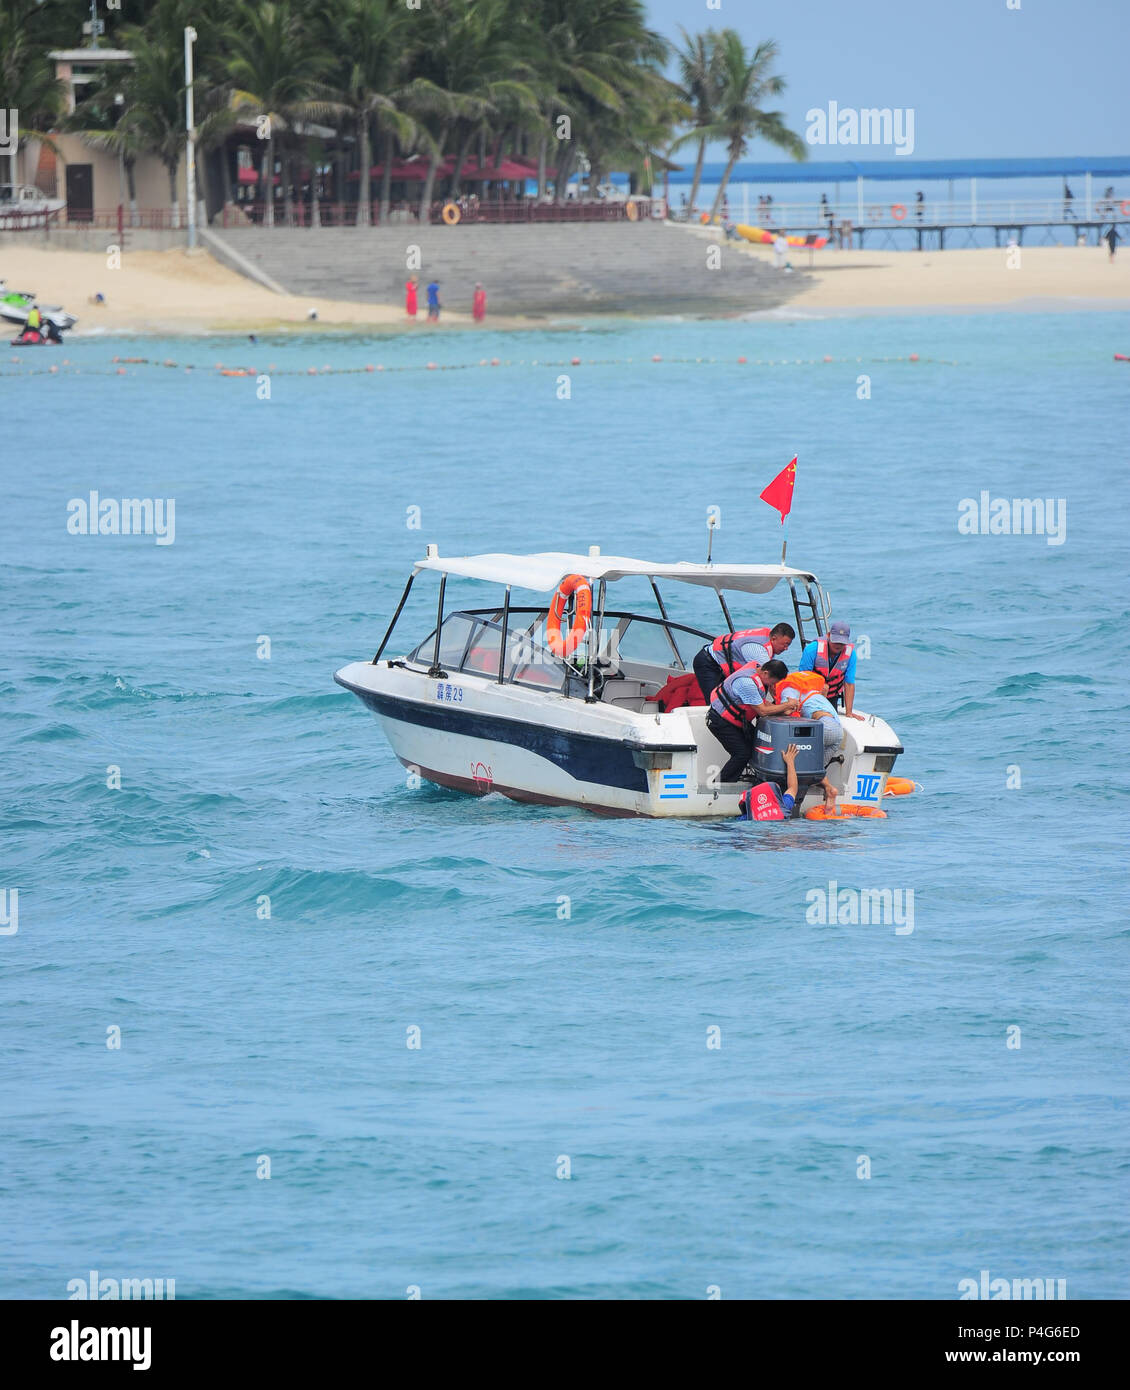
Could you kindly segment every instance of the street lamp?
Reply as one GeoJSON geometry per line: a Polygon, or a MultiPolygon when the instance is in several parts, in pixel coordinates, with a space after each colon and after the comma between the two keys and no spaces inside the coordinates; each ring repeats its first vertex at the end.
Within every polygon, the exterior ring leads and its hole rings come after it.
{"type": "Polygon", "coordinates": [[[193,45],[197,38],[197,33],[193,27],[189,26],[184,29],[184,52],[186,91],[186,192],[188,207],[188,247],[193,250],[196,245],[196,196],[194,102],[193,97],[193,45]]]}

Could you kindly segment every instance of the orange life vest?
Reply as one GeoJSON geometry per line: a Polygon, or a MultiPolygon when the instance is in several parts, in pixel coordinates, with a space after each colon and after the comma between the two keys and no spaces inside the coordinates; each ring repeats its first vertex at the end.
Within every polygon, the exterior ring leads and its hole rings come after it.
{"type": "Polygon", "coordinates": [[[826,694],[828,699],[833,702],[838,698],[844,685],[847,668],[854,650],[854,643],[845,643],[834,664],[829,665],[829,644],[827,638],[820,638],[817,643],[817,651],[814,663],[814,670],[822,675],[826,682],[826,694]]]}
{"type": "Polygon", "coordinates": [[[787,676],[777,683],[775,690],[776,700],[781,701],[782,692],[785,687],[791,687],[803,695],[808,693],[825,694],[825,678],[816,671],[796,671],[787,676]]]}
{"type": "Polygon", "coordinates": [[[723,673],[723,678],[727,677],[744,663],[735,658],[734,643],[756,638],[769,654],[768,660],[773,656],[770,644],[770,628],[764,627],[755,629],[742,630],[717,636],[711,645],[711,654],[723,673]]]}
{"type": "Polygon", "coordinates": [[[755,723],[761,712],[761,706],[743,704],[734,694],[730,687],[731,681],[739,675],[750,678],[761,693],[763,697],[767,694],[764,683],[758,674],[758,664],[754,662],[739,667],[716,688],[711,699],[711,708],[715,714],[740,729],[755,723]]]}

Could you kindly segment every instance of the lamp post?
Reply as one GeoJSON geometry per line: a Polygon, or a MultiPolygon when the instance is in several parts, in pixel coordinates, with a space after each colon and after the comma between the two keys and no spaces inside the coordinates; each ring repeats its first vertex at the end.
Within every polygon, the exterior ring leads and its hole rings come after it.
{"type": "Polygon", "coordinates": [[[186,183],[188,246],[190,250],[196,248],[196,198],[195,139],[193,85],[193,45],[198,36],[193,27],[189,26],[184,29],[184,54],[186,89],[186,183]]]}

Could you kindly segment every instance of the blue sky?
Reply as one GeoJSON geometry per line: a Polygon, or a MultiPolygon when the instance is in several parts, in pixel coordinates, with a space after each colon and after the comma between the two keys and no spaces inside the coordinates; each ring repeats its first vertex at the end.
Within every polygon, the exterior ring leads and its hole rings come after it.
{"type": "MultiPolygon", "coordinates": [[[[780,104],[792,128],[804,137],[806,111],[837,100],[840,108],[899,107],[915,110],[915,157],[923,159],[1124,153],[1130,145],[1127,117],[1130,0],[1020,0],[1020,10],[1009,10],[1005,0],[790,0],[775,4],[755,4],[748,0],[720,0],[720,9],[707,9],[706,0],[645,0],[653,28],[676,40],[680,24],[692,33],[711,27],[737,29],[749,45],[772,37],[782,51],[778,70],[789,82],[780,104]]],[[[890,150],[812,151],[813,158],[890,156],[890,150]]],[[[754,142],[744,159],[766,161],[784,157],[763,142],[754,142]]],[[[708,150],[708,158],[723,158],[722,148],[708,150]]]]}

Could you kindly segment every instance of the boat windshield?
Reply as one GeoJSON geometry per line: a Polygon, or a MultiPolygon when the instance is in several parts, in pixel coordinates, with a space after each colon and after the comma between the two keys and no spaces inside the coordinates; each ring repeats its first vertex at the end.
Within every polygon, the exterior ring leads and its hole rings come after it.
{"type": "MultiPolygon", "coordinates": [[[[711,634],[673,622],[636,614],[605,611],[600,632],[597,668],[611,675],[627,664],[676,672],[689,670],[695,653],[711,634]]],[[[588,654],[583,643],[567,660],[553,654],[546,644],[547,608],[511,608],[506,616],[506,650],[502,681],[563,693],[573,693],[574,688],[583,684],[588,654]]],[[[440,633],[438,664],[446,673],[463,672],[498,680],[504,625],[504,609],[500,608],[453,612],[445,618],[440,633]]],[[[406,658],[409,662],[432,668],[436,652],[435,629],[406,658]]]]}

